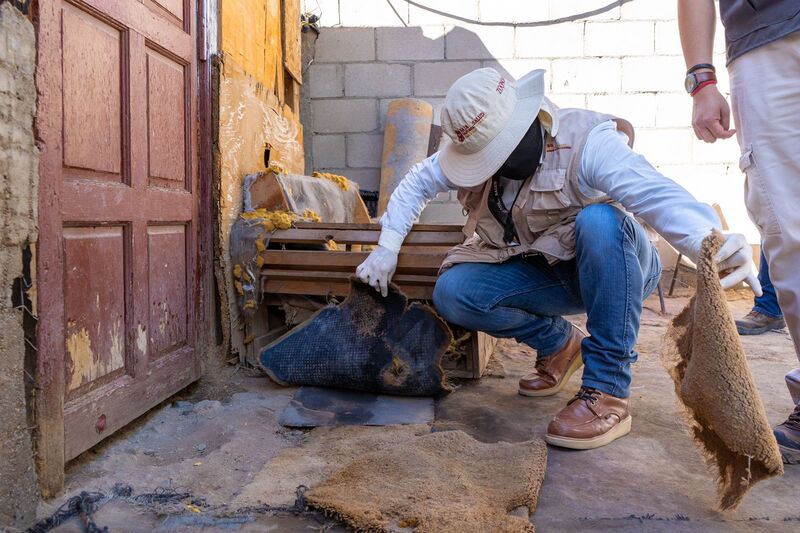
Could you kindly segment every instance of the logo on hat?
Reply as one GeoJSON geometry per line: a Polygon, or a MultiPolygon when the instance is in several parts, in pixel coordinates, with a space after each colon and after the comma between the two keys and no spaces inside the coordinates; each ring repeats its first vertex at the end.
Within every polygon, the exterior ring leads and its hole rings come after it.
{"type": "Polygon", "coordinates": [[[463,142],[475,131],[475,127],[486,117],[485,112],[481,112],[472,119],[471,123],[463,126],[455,130],[455,133],[457,137],[459,142],[463,142]]]}

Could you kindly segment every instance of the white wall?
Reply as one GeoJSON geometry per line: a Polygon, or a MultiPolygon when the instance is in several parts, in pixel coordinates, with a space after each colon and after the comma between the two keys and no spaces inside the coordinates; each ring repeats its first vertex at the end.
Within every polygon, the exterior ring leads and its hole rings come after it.
{"type": "MultiPolygon", "coordinates": [[[[379,0],[306,0],[304,9],[321,14],[321,33],[306,83],[310,83],[314,116],[304,131],[313,137],[314,168],[345,174],[368,190],[378,190],[383,125],[389,100],[411,96],[430,101],[438,110],[449,85],[459,76],[477,67],[492,66],[515,78],[535,68],[547,69],[546,85],[550,96],[560,107],[584,107],[625,117],[636,126],[636,149],[670,177],[685,186],[702,201],[721,204],[732,228],[745,233],[756,244],[759,236],[747,217],[743,202],[743,177],[738,168],[738,147],[734,138],[709,145],[695,139],[691,126],[691,99],[683,90],[684,65],[678,36],[675,0],[633,0],[591,18],[536,27],[471,24],[424,11],[401,0],[379,0]]],[[[606,6],[610,0],[417,0],[422,4],[478,22],[531,22],[566,17],[606,6]]],[[[728,93],[722,32],[718,31],[714,58],[722,91],[728,93]]],[[[444,204],[451,199],[445,196],[425,214],[441,220],[456,216],[460,211],[444,204]]]]}

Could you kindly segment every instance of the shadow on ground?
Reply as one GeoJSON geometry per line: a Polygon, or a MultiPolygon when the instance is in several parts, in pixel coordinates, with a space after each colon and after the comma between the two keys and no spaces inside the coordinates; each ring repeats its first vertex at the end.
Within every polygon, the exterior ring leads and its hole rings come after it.
{"type": "MultiPolygon", "coordinates": [[[[344,531],[343,527],[317,514],[268,513],[270,506],[292,506],[297,486],[321,481],[337,466],[335,458],[326,464],[314,450],[324,442],[324,429],[307,432],[282,429],[276,422],[294,389],[278,387],[243,370],[229,376],[231,387],[222,400],[189,398],[166,403],[118,436],[82,455],[68,467],[65,497],[40,505],[39,516],[48,516],[69,497],[86,490],[112,494],[115,484],[129,485],[134,495],[160,490],[190,493],[189,497],[164,505],[140,505],[130,498],[111,499],[95,515],[96,523],[114,531],[344,531]]],[[[716,513],[714,482],[680,420],[671,381],[659,361],[660,344],[668,319],[655,312],[657,301],[652,300],[643,316],[632,395],[634,421],[632,434],[606,447],[581,453],[550,448],[547,476],[532,520],[540,532],[575,530],[598,531],[797,531],[800,525],[797,488],[800,484],[800,467],[788,467],[785,476],[758,484],[735,513],[716,513]]],[[[511,341],[502,341],[492,376],[462,383],[454,393],[437,401],[434,431],[461,429],[482,441],[523,441],[543,434],[548,420],[567,401],[580,384],[577,375],[557,396],[537,399],[516,395],[516,380],[532,367],[533,352],[511,341]]],[[[777,332],[742,339],[772,424],[784,421],[791,404],[782,377],[798,363],[787,332],[777,332]]],[[[744,298],[730,302],[736,316],[746,313],[751,302],[744,298]]],[[[59,532],[82,531],[82,525],[74,518],[54,530],[59,532]]],[[[667,299],[668,311],[675,314],[686,302],[685,298],[667,299]]],[[[381,428],[365,428],[365,437],[381,428]]]]}

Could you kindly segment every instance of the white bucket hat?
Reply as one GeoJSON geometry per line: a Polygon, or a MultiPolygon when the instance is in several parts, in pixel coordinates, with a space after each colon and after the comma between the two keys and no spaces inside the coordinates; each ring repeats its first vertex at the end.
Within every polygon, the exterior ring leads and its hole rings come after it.
{"type": "Polygon", "coordinates": [[[442,148],[439,155],[439,165],[449,181],[458,186],[471,187],[484,182],[497,172],[520,142],[538,114],[544,98],[544,70],[534,70],[515,82],[507,79],[492,68],[481,68],[459,78],[448,91],[441,114],[442,129],[452,141],[442,148]]]}

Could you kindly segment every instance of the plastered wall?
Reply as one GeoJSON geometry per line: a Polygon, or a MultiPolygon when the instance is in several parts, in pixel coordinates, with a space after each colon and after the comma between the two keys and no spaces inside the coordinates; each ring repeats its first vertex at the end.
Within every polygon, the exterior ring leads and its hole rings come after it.
{"type": "MultiPolygon", "coordinates": [[[[476,23],[432,13],[401,0],[366,2],[355,0],[306,0],[305,8],[321,16],[321,28],[307,82],[314,119],[306,124],[313,168],[343,174],[360,183],[363,190],[378,190],[383,130],[389,100],[411,96],[433,103],[436,117],[452,81],[475,68],[494,67],[514,78],[536,68],[547,69],[546,86],[549,96],[561,107],[583,107],[627,117],[636,127],[636,149],[671,178],[685,186],[702,201],[721,204],[732,229],[745,233],[754,244],[758,242],[757,230],[750,223],[743,204],[743,178],[738,167],[739,148],[734,138],[709,145],[695,139],[691,126],[691,100],[683,90],[684,63],[681,54],[674,0],[633,0],[591,16],[579,15],[612,4],[607,0],[444,0],[416,2],[476,23]],[[566,21],[533,26],[513,24],[558,20],[566,21]]],[[[461,212],[450,195],[442,195],[423,213],[423,220],[443,222],[460,220],[461,212]]],[[[717,31],[715,55],[722,92],[728,92],[721,27],[717,31]]],[[[674,257],[664,251],[666,265],[674,257]]]]}
{"type": "Polygon", "coordinates": [[[25,379],[24,366],[26,347],[23,320],[25,316],[23,293],[26,287],[22,280],[25,249],[36,242],[38,163],[38,152],[34,142],[33,122],[36,106],[34,75],[36,53],[34,31],[28,19],[8,3],[0,3],[0,509],[0,530],[5,526],[23,527],[29,525],[35,517],[37,493],[29,424],[26,415],[25,379]]]}
{"type": "Polygon", "coordinates": [[[304,169],[303,132],[299,117],[300,66],[300,5],[298,0],[219,0],[219,47],[213,70],[214,169],[215,197],[218,203],[217,261],[216,274],[223,312],[223,333],[233,350],[242,353],[243,344],[233,290],[228,247],[230,228],[241,211],[243,179],[247,174],[266,170],[268,163],[276,163],[291,172],[302,173],[304,169]]]}

